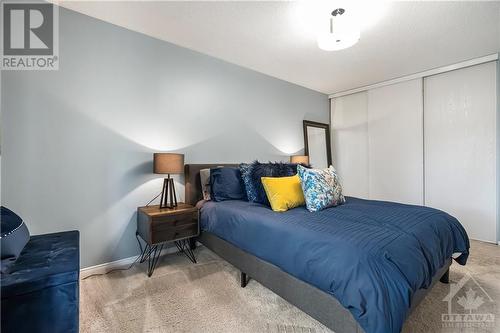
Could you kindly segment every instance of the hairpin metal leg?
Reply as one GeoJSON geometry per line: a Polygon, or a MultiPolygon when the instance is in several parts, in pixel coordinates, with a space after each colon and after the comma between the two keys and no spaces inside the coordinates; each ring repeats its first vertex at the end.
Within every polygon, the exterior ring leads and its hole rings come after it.
{"type": "Polygon", "coordinates": [[[139,238],[139,234],[137,231],[135,234],[137,239],[140,250],[140,258],[139,262],[142,263],[146,260],[148,255],[150,254],[149,246],[146,242],[144,249],[143,250],[142,244],[139,238]]]}
{"type": "Polygon", "coordinates": [[[136,232],[136,237],[141,251],[140,258],[139,262],[142,263],[148,260],[148,277],[151,277],[158,262],[163,248],[164,244],[153,245],[145,244],[144,250],[136,232]]]}
{"type": "Polygon", "coordinates": [[[184,240],[175,241],[175,244],[179,251],[188,257],[193,263],[197,263],[195,256],[192,250],[191,249],[189,242],[189,240],[183,239],[184,240]]]}
{"type": "Polygon", "coordinates": [[[191,250],[195,250],[196,248],[196,238],[194,237],[192,238],[190,238],[189,241],[189,246],[191,250]]]}
{"type": "Polygon", "coordinates": [[[155,245],[151,246],[152,250],[151,251],[149,256],[148,254],[148,277],[151,277],[158,262],[163,248],[164,244],[160,244],[162,245],[155,245]],[[152,252],[152,257],[151,255],[152,252]]]}

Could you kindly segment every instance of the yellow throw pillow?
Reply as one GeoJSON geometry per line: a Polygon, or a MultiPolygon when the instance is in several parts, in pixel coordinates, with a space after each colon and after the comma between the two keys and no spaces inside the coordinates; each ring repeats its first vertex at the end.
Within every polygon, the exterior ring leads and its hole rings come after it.
{"type": "Polygon", "coordinates": [[[284,177],[261,177],[261,180],[272,209],[280,212],[303,205],[305,205],[305,201],[299,176],[295,175],[296,176],[284,177]]]}

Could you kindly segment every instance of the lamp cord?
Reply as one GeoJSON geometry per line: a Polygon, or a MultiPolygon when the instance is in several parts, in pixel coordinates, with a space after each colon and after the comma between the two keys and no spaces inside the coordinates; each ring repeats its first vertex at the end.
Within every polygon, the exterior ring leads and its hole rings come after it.
{"type": "Polygon", "coordinates": [[[145,205],[147,207],[148,206],[163,193],[161,192],[152,199],[145,205]]]}
{"type": "Polygon", "coordinates": [[[143,248],[141,242],[140,242],[138,234],[136,232],[136,235],[135,235],[139,245],[141,254],[136,257],[136,258],[128,267],[124,268],[117,268],[107,271],[104,273],[97,273],[86,276],[83,278],[80,279],[83,280],[95,276],[100,276],[108,274],[112,272],[119,271],[124,271],[128,270],[134,266],[143,256],[143,248]]]}
{"type": "MultiPolygon", "coordinates": [[[[100,273],[88,275],[80,280],[84,280],[90,277],[95,276],[101,275],[105,275],[112,272],[117,271],[122,271],[130,269],[139,259],[142,256],[140,255],[126,268],[119,268],[108,271],[104,273],[100,273]]],[[[148,206],[163,193],[161,191],[160,193],[150,200],[145,206],[148,206]]],[[[141,252],[142,254],[142,247],[140,241],[138,240],[141,252]]]]}
{"type": "Polygon", "coordinates": [[[136,256],[138,257],[127,267],[125,268],[118,268],[110,270],[104,273],[99,273],[93,274],[86,276],[83,278],[80,279],[83,280],[84,280],[91,277],[96,276],[106,275],[113,272],[118,271],[123,271],[128,270],[134,266],[141,257],[141,255],[136,256]]]}
{"type": "MultiPolygon", "coordinates": [[[[141,255],[139,255],[128,267],[124,268],[119,268],[113,269],[104,273],[98,273],[89,275],[81,279],[82,280],[95,276],[105,275],[115,271],[123,271],[128,270],[133,267],[133,265],[137,263],[137,262],[141,257],[141,255]]],[[[146,204],[145,206],[148,206],[163,193],[161,192],[157,195],[146,204]]],[[[136,237],[138,241],[141,253],[143,252],[142,246],[136,234],[136,237]]]]}

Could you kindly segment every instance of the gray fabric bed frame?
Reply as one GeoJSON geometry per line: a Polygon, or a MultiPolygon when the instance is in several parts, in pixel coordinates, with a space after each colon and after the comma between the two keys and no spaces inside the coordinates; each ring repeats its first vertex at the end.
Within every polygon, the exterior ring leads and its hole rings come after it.
{"type": "MultiPolygon", "coordinates": [[[[242,250],[226,241],[209,232],[202,232],[198,240],[202,244],[241,271],[241,287],[245,286],[247,282],[247,275],[300,309],[335,332],[340,333],[364,332],[348,310],[342,306],[335,297],[311,285],[306,283],[283,271],[278,267],[242,250]]],[[[185,202],[195,206],[202,198],[202,194],[199,170],[220,166],[231,167],[237,164],[186,164],[185,169],[185,202]]],[[[448,283],[451,258],[444,266],[440,268],[433,278],[431,285],[428,289],[420,289],[414,295],[410,312],[414,310],[439,279],[444,283],[448,283]]]]}

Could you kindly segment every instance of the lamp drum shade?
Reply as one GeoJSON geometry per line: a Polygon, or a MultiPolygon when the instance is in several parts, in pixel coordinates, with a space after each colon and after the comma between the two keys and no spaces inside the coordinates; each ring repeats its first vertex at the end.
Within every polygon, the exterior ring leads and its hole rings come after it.
{"type": "Polygon", "coordinates": [[[154,173],[159,174],[179,174],[183,173],[184,167],[184,154],[168,153],[154,153],[154,173]]]}
{"type": "Polygon", "coordinates": [[[290,162],[293,163],[300,164],[309,165],[309,157],[306,155],[292,155],[294,156],[290,156],[290,162]]]}

